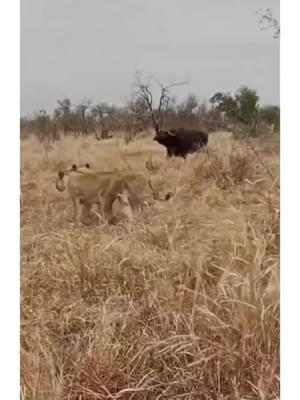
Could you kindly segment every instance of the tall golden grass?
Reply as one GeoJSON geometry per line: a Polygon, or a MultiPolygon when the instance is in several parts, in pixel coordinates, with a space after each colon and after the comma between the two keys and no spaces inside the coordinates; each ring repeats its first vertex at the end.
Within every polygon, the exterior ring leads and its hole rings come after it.
{"type": "Polygon", "coordinates": [[[164,149],[150,139],[141,139],[127,145],[116,139],[98,142],[91,138],[64,138],[46,149],[32,137],[21,142],[22,184],[26,183],[22,190],[21,249],[22,258],[21,395],[23,400],[169,399],[214,400],[279,399],[279,143],[257,138],[252,144],[260,154],[260,161],[247,144],[220,133],[211,136],[207,152],[191,156],[185,161],[178,159],[166,160],[164,149]],[[176,194],[170,202],[154,204],[133,222],[110,226],[101,226],[94,220],[78,231],[73,229],[72,206],[66,194],[57,192],[53,181],[58,169],[74,163],[88,162],[97,169],[131,168],[148,173],[159,190],[173,190],[176,194]]]}

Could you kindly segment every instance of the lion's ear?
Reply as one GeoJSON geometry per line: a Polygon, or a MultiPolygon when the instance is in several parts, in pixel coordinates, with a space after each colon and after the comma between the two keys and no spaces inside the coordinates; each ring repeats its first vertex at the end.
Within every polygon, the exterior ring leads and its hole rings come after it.
{"type": "Polygon", "coordinates": [[[72,165],[72,170],[77,170],[77,165],[75,164],[72,165]]]}
{"type": "Polygon", "coordinates": [[[58,173],[58,177],[59,179],[63,179],[64,175],[64,172],[63,171],[59,171],[58,173]]]}
{"type": "Polygon", "coordinates": [[[90,165],[91,164],[87,163],[85,165],[86,168],[90,169],[90,165]]]}

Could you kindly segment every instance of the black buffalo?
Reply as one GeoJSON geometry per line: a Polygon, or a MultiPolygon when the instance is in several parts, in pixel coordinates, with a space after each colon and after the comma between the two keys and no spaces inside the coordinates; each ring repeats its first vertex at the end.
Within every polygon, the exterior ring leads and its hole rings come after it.
{"type": "Polygon", "coordinates": [[[167,156],[170,157],[174,156],[186,158],[189,153],[193,153],[198,151],[202,148],[206,146],[208,142],[208,133],[204,131],[200,130],[185,129],[181,128],[179,129],[173,129],[166,131],[161,130],[157,132],[153,140],[154,140],[163,145],[167,148],[167,156]]]}

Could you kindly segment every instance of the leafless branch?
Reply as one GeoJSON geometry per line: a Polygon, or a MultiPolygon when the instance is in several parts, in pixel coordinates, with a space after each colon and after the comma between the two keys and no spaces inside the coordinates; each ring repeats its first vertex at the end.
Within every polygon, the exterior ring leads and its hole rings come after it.
{"type": "Polygon", "coordinates": [[[140,84],[139,88],[140,92],[140,94],[142,97],[146,102],[148,106],[151,116],[154,128],[155,128],[156,131],[156,122],[154,113],[152,105],[153,105],[153,98],[152,94],[147,86],[143,84],[140,84]]]}
{"type": "Polygon", "coordinates": [[[177,83],[175,82],[168,84],[170,85],[164,86],[159,80],[152,78],[152,77],[148,79],[147,84],[143,83],[141,73],[137,72],[135,76],[136,80],[136,85],[138,90],[138,94],[144,99],[148,107],[151,117],[153,126],[156,132],[158,132],[163,123],[162,118],[162,109],[168,104],[169,98],[169,91],[172,87],[179,86],[189,83],[185,81],[177,83]],[[158,106],[155,112],[154,110],[153,101],[153,97],[152,93],[150,89],[150,80],[154,80],[161,89],[158,106]]]}
{"type": "Polygon", "coordinates": [[[156,83],[162,88],[160,89],[164,89],[168,91],[169,89],[173,87],[182,86],[190,83],[189,82],[189,81],[175,82],[168,84],[170,85],[165,86],[159,81],[156,79],[155,78],[156,83]]]}

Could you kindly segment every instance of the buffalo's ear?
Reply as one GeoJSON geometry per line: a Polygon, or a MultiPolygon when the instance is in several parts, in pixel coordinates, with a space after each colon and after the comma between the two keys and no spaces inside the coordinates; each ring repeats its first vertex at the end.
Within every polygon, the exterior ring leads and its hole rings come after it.
{"type": "Polygon", "coordinates": [[[166,133],[168,133],[168,135],[172,136],[176,136],[176,132],[174,130],[170,130],[166,133]]]}

